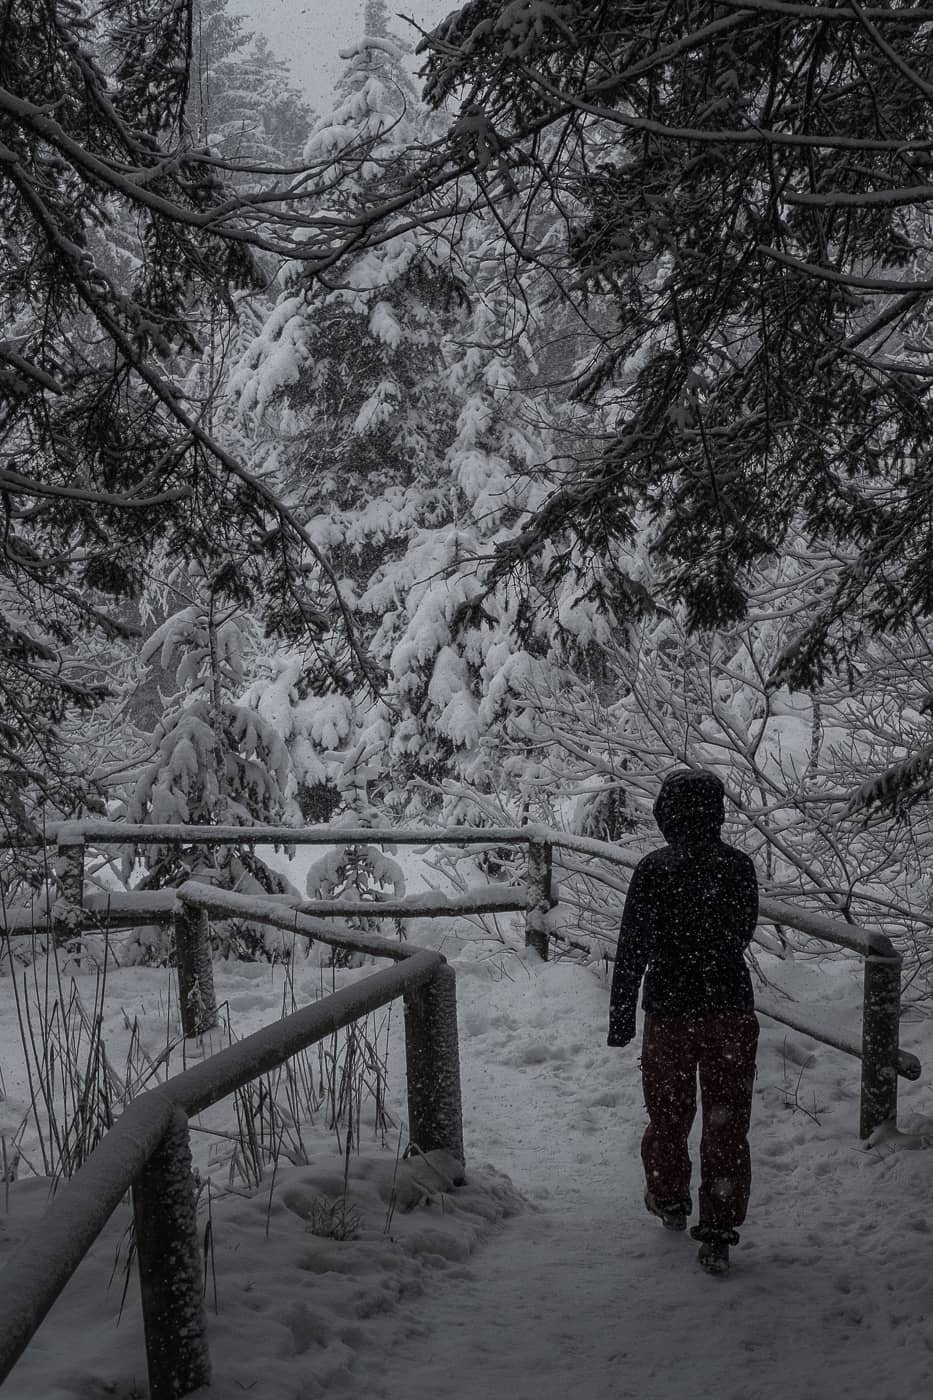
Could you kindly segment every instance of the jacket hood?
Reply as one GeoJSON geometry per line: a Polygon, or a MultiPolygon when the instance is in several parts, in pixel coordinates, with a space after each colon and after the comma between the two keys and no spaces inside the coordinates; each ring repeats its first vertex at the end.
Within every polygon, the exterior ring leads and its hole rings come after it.
{"type": "Polygon", "coordinates": [[[691,769],[674,772],[665,777],[653,808],[654,817],[663,836],[670,843],[687,840],[717,838],[725,817],[724,788],[719,778],[712,772],[691,769]]]}

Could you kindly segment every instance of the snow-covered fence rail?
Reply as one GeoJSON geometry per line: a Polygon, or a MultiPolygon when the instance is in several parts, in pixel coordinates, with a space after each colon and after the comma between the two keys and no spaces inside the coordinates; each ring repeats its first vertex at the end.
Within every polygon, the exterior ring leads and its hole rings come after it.
{"type": "MultiPolygon", "coordinates": [[[[0,849],[56,845],[55,872],[58,898],[5,914],[4,925],[6,934],[35,933],[53,927],[58,938],[64,941],[85,930],[175,921],[180,971],[194,962],[189,924],[183,922],[179,939],[178,905],[173,891],[103,895],[84,892],[84,864],[86,847],[178,844],[183,847],[238,845],[444,845],[493,847],[523,845],[529,847],[526,889],[473,889],[459,895],[431,893],[373,901],[270,899],[273,903],[323,917],[431,917],[489,913],[522,912],[525,916],[526,943],[547,958],[547,915],[552,906],[550,838],[539,828],[401,828],[188,826],[89,821],[50,824],[41,837],[0,837],[0,849]]],[[[192,1028],[189,1020],[184,1034],[196,1034],[203,1025],[192,1028]]],[[[202,975],[208,975],[201,955],[202,975]]]]}
{"type": "MultiPolygon", "coordinates": [[[[453,895],[431,892],[374,900],[353,900],[342,897],[339,901],[322,899],[311,900],[297,896],[268,896],[274,905],[321,917],[413,918],[465,914],[519,912],[527,911],[531,903],[529,895],[518,887],[504,889],[480,888],[453,895]]],[[[175,888],[157,891],[104,894],[85,893],[83,902],[68,924],[69,937],[76,932],[113,927],[124,928],[168,921],[177,916],[179,903],[175,888]]],[[[12,934],[43,932],[55,921],[55,904],[39,901],[29,908],[7,911],[3,926],[12,934]]]]}
{"type": "Polygon", "coordinates": [[[287,846],[382,843],[396,845],[428,846],[433,844],[484,845],[526,844],[536,839],[549,840],[566,835],[535,824],[519,827],[461,827],[439,828],[314,826],[300,828],[270,825],[240,826],[160,824],[135,824],[111,821],[87,820],[49,824],[39,836],[0,836],[0,850],[14,846],[26,849],[52,844],[67,850],[77,846],[172,844],[187,845],[205,844],[224,845],[254,844],[287,846]]]}
{"type": "MultiPolygon", "coordinates": [[[[440,953],[389,944],[396,956],[395,964],[288,1016],[136,1098],[65,1188],[53,1200],[38,1230],[11,1258],[2,1275],[3,1310],[0,1314],[0,1380],[1,1384],[126,1193],[132,1194],[151,1400],[177,1400],[211,1380],[187,1120],[314,1044],[400,996],[404,997],[410,1138],[424,1152],[441,1149],[463,1161],[462,1121],[454,973],[440,953]]],[[[192,908],[199,889],[188,890],[192,908]]]]}
{"type": "MultiPolygon", "coordinates": [[[[84,846],[175,843],[188,846],[243,843],[284,845],[381,843],[394,845],[527,846],[526,890],[470,891],[461,896],[423,895],[356,906],[340,901],[264,900],[267,915],[274,903],[280,912],[277,926],[327,941],[359,934],[337,930],[323,920],[359,912],[397,917],[436,916],[486,912],[525,911],[525,942],[547,958],[549,938],[548,916],[555,902],[551,867],[564,851],[629,870],[637,864],[638,855],[620,846],[532,824],[517,828],[334,828],[152,826],[92,821],[51,826],[43,839],[56,842],[62,929],[68,935],[80,926],[117,926],[140,918],[133,895],[115,896],[107,907],[100,897],[86,896],[80,908],[84,846]]],[[[811,937],[856,952],[865,959],[861,1045],[847,1036],[810,1023],[800,1015],[796,1004],[758,998],[761,1012],[863,1061],[859,1133],[866,1138],[882,1123],[896,1117],[898,1074],[914,1080],[921,1073],[917,1058],[899,1050],[901,957],[889,939],[879,931],[860,928],[842,920],[764,897],[760,900],[759,921],[791,927],[811,937]]],[[[209,968],[201,957],[201,971],[187,973],[189,989],[183,996],[186,1035],[196,1033],[210,1007],[209,968]]],[[[159,896],[147,895],[148,922],[172,918],[178,909],[178,894],[168,891],[159,896]]],[[[23,914],[9,920],[10,931],[38,926],[38,914],[23,914]]],[[[586,872],[618,891],[621,885],[595,862],[586,872]]],[[[193,966],[192,939],[182,940],[180,953],[193,966]]],[[[13,842],[0,840],[0,848],[13,842]]]]}
{"type": "MultiPolygon", "coordinates": [[[[272,845],[454,844],[490,847],[525,844],[528,848],[527,889],[474,889],[455,896],[434,892],[374,901],[321,900],[268,896],[249,910],[212,908],[218,918],[245,917],[262,921],[254,910],[261,907],[266,923],[273,907],[285,912],[274,926],[323,941],[374,953],[378,949],[364,947],[356,930],[335,930],[322,920],[356,915],[403,918],[518,912],[525,914],[526,942],[547,957],[546,915],[552,905],[550,845],[536,841],[533,828],[462,828],[446,829],[400,828],[187,826],[90,821],[51,824],[41,836],[0,839],[0,849],[54,844],[57,897],[5,914],[4,931],[13,935],[54,930],[57,940],[66,941],[83,931],[171,922],[174,928],[182,1027],[185,1037],[198,1035],[215,1023],[216,1013],[204,899],[197,914],[176,890],[99,894],[84,890],[85,853],[88,847],[176,844],[191,849],[235,844],[272,845]],[[313,927],[304,916],[317,915],[322,922],[313,927]]],[[[377,938],[380,953],[387,954],[390,944],[377,938]]]]}

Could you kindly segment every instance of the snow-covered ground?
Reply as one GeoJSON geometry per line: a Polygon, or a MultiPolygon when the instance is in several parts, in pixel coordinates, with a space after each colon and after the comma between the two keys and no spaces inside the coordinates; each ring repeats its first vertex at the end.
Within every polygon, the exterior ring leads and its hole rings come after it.
{"type": "MultiPolygon", "coordinates": [[[[901,1136],[867,1149],[857,1140],[858,1063],[764,1018],[752,1134],[755,1176],[750,1214],[728,1278],[715,1281],[698,1269],[690,1238],[668,1234],[643,1209],[638,1143],[644,1120],[635,1046],[619,1052],[605,1047],[608,986],[601,971],[566,962],[541,963],[515,941],[478,938],[474,929],[424,920],[409,931],[412,941],[443,948],[457,970],[468,1182],[459,1187],[427,1163],[396,1160],[404,1134],[404,1076],[400,1008],[372,1027],[388,1055],[392,1124],[364,1131],[361,1152],[349,1159],[348,1239],[334,1238],[346,1163],[322,1120],[306,1134],[310,1165],[281,1165],[258,1189],[225,1189],[232,1109],[214,1108],[192,1140],[202,1170],[212,1163],[207,1292],[214,1379],[203,1400],[296,1400],[319,1395],[364,1395],[374,1400],[567,1400],[702,1400],[826,1400],[903,1400],[933,1393],[933,1151],[933,1081],[927,1020],[905,1024],[902,1042],[925,1062],[919,1084],[901,1083],[901,1136]]],[[[8,1400],[128,1400],[147,1394],[135,1271],[126,1272],[128,1214],[117,1215],[56,1306],[3,1389],[8,1400]]],[[[152,1053],[163,1047],[173,976],[164,970],[132,968],[110,974],[105,1029],[114,1046],[135,1018],[152,1053]]],[[[218,993],[237,1037],[282,1013],[285,972],[269,965],[218,964],[218,993]]],[[[857,1024],[857,966],[805,959],[794,966],[795,987],[857,1024]]],[[[0,1253],[28,1235],[44,1207],[47,1186],[24,1172],[0,1201],[0,1253]]],[[[5,1099],[0,1130],[8,1134],[25,1097],[6,979],[0,1028],[5,1099]]],[[[293,987],[299,1000],[322,994],[322,970],[298,961],[293,987]]],[[[365,969],[335,974],[338,981],[365,975],[365,969]]]]}

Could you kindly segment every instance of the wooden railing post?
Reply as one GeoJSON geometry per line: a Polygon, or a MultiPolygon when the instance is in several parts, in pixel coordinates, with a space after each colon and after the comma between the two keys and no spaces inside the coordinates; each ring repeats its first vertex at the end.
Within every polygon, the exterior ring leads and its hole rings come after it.
{"type": "Polygon", "coordinates": [[[553,904],[552,893],[552,847],[550,843],[530,841],[528,846],[526,883],[529,900],[525,924],[525,945],[535,949],[544,961],[548,956],[548,939],[547,916],[553,904]]]}
{"type": "Polygon", "coordinates": [[[175,950],[178,980],[180,1012],[182,1031],[185,1038],[195,1037],[217,1024],[218,1019],[210,937],[209,916],[207,912],[181,903],[174,916],[175,950]]]}
{"type": "Polygon", "coordinates": [[[404,993],[404,1006],[410,1141],[422,1153],[441,1148],[464,1161],[460,1068],[455,973],[445,964],[438,968],[431,978],[404,993]]]}
{"type": "Polygon", "coordinates": [[[84,862],[85,848],[83,836],[64,828],[58,838],[54,871],[57,887],[58,900],[68,906],[65,917],[55,919],[54,931],[55,941],[61,945],[74,937],[77,930],[73,920],[82,907],[84,898],[84,862]]]}
{"type": "Polygon", "coordinates": [[[899,955],[887,956],[870,954],[865,957],[864,977],[862,1046],[862,1067],[859,1134],[862,1139],[868,1138],[882,1123],[896,1120],[897,1106],[897,1073],[899,1042],[900,986],[902,960],[899,955]]]}
{"type": "Polygon", "coordinates": [[[138,1177],[132,1191],[137,1252],[148,1368],[150,1400],[177,1400],[209,1382],[211,1372],[202,1289],[201,1255],[196,1222],[196,1205],[186,1113],[177,1108],[165,1137],[138,1177]]]}

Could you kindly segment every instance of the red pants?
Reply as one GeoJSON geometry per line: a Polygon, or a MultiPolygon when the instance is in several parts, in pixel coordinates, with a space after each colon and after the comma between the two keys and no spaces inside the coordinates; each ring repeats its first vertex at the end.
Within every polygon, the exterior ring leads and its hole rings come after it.
{"type": "Polygon", "coordinates": [[[700,1154],[699,1218],[703,1224],[724,1228],[737,1226],[745,1220],[750,1190],[751,1170],[748,1138],[759,1027],[754,1014],[732,1012],[691,1018],[645,1015],[641,1062],[645,1100],[650,1120],[641,1147],[648,1189],[662,1202],[689,1195],[691,1172],[688,1139],[696,1111],[698,1071],[702,1104],[702,1131],[700,1154]]]}

